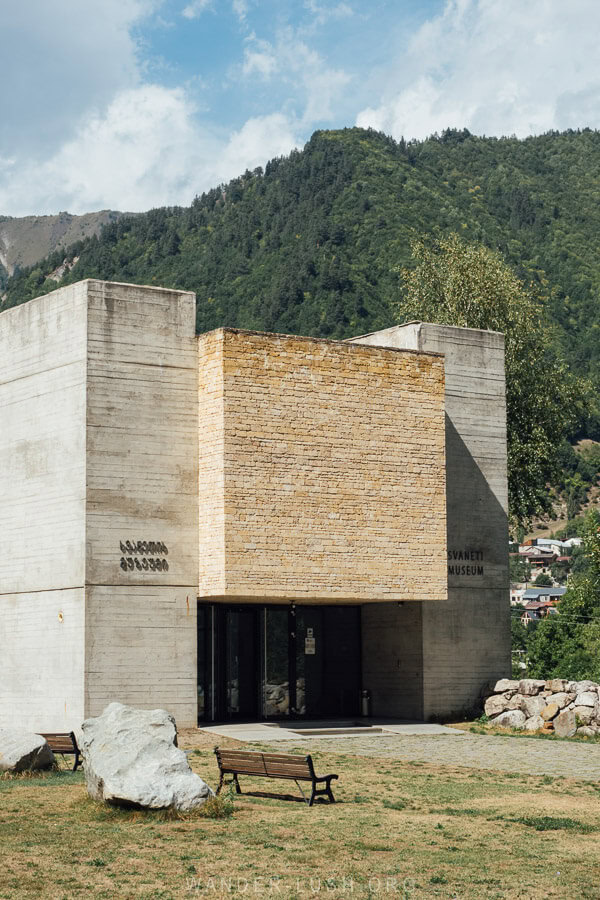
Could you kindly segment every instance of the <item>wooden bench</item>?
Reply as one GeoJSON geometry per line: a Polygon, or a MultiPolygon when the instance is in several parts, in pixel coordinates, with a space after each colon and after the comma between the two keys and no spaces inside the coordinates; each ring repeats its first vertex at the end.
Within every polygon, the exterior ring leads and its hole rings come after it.
{"type": "Polygon", "coordinates": [[[82,763],[80,750],[79,750],[74,732],[64,733],[42,733],[38,733],[45,738],[53,753],[63,755],[74,755],[75,759],[72,771],[76,771],[82,763]]]}
{"type": "Polygon", "coordinates": [[[220,771],[220,779],[217,791],[217,795],[225,782],[225,775],[229,774],[233,777],[229,783],[234,783],[238,794],[242,793],[237,776],[243,775],[290,780],[295,781],[306,803],[311,807],[316,797],[326,795],[331,803],[335,802],[331,787],[331,781],[338,778],[338,774],[316,775],[311,755],[303,756],[252,751],[223,749],[215,747],[215,753],[220,771]],[[301,781],[311,782],[312,788],[310,798],[307,798],[300,784],[301,781]],[[317,786],[323,784],[322,789],[317,786]]]}

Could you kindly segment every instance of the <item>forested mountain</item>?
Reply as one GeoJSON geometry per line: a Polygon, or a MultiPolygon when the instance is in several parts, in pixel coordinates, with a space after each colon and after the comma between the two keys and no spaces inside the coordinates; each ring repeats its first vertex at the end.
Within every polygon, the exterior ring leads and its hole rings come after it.
{"type": "MultiPolygon", "coordinates": [[[[410,264],[410,239],[416,236],[455,233],[498,249],[522,277],[536,281],[548,297],[548,316],[556,331],[556,339],[574,371],[597,375],[600,356],[600,131],[551,133],[526,139],[474,137],[466,131],[449,131],[421,142],[398,142],[377,132],[355,129],[316,132],[303,150],[273,161],[195,199],[189,208],[160,208],[105,225],[100,235],[75,243],[68,255],[80,258],[59,284],[89,277],[161,285],[197,291],[197,331],[223,325],[341,338],[392,325],[395,320],[389,303],[402,289],[397,267],[410,264]]],[[[46,277],[63,261],[63,251],[10,279],[0,308],[11,306],[58,286],[46,277]]],[[[540,371],[540,399],[543,403],[543,375],[540,371]]]]}

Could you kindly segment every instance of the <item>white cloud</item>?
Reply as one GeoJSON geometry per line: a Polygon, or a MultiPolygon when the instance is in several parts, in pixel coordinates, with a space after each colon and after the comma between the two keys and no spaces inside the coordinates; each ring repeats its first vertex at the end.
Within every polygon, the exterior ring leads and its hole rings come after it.
{"type": "Polygon", "coordinates": [[[306,105],[303,116],[303,121],[307,126],[330,119],[334,114],[334,106],[351,80],[351,76],[343,70],[327,67],[318,53],[310,48],[303,42],[299,42],[290,48],[292,54],[289,60],[289,64],[293,71],[298,74],[305,88],[306,105]]]}
{"type": "Polygon", "coordinates": [[[246,19],[249,9],[249,5],[247,0],[233,0],[232,4],[232,8],[234,12],[237,16],[240,22],[244,23],[246,19]]]}
{"type": "Polygon", "coordinates": [[[345,2],[339,2],[333,5],[329,5],[322,3],[317,0],[305,0],[304,6],[313,14],[315,23],[319,25],[325,24],[332,19],[337,19],[346,18],[353,15],[353,9],[345,2]]]}
{"type": "Polygon", "coordinates": [[[212,0],[195,0],[182,9],[182,16],[188,19],[194,19],[199,17],[205,10],[211,6],[212,0]]]}
{"type": "Polygon", "coordinates": [[[276,72],[280,65],[273,47],[268,41],[262,40],[254,39],[244,48],[244,59],[242,69],[244,76],[249,76],[257,74],[267,79],[276,72]]]}
{"type": "Polygon", "coordinates": [[[8,2],[0,3],[0,57],[5,80],[0,97],[0,153],[11,156],[26,152],[39,158],[53,152],[59,144],[71,135],[81,115],[91,107],[101,107],[111,100],[117,90],[139,84],[138,48],[132,29],[156,9],[161,0],[52,0],[28,0],[24,3],[8,2]]]}
{"type": "Polygon", "coordinates": [[[231,135],[223,152],[219,167],[220,175],[218,181],[230,179],[242,173],[246,168],[253,169],[274,157],[287,154],[301,143],[295,131],[294,122],[281,112],[249,119],[240,130],[231,135]]]}
{"type": "Polygon", "coordinates": [[[248,38],[244,53],[242,71],[246,78],[255,74],[266,80],[274,80],[276,75],[279,84],[286,87],[289,105],[295,105],[303,110],[297,116],[306,128],[329,119],[334,113],[334,107],[352,78],[345,70],[330,67],[319,53],[309,47],[306,42],[299,38],[292,28],[285,28],[278,32],[276,43],[272,44],[253,35],[248,38]]]}
{"type": "Polygon", "coordinates": [[[241,129],[227,137],[217,134],[214,129],[198,122],[194,107],[182,89],[168,89],[154,84],[119,92],[104,114],[95,113],[85,118],[75,136],[42,164],[30,161],[24,164],[0,158],[0,208],[5,214],[22,215],[28,212],[49,213],[65,208],[75,213],[104,208],[138,211],[158,205],[189,204],[195,194],[235,177],[246,169],[262,165],[271,157],[288,153],[298,142],[292,122],[281,113],[249,119],[241,129]]]}
{"type": "MultiPolygon", "coordinates": [[[[159,205],[188,204],[195,194],[288,152],[304,137],[296,115],[279,110],[275,100],[267,114],[252,116],[229,133],[197,109],[202,100],[192,100],[191,90],[197,95],[198,85],[190,79],[186,88],[149,83],[132,32],[144,18],[159,11],[163,0],[102,0],[56,0],[50,16],[45,0],[31,0],[40,15],[33,24],[17,11],[0,13],[0,50],[5,50],[8,70],[14,64],[17,77],[13,90],[0,94],[0,130],[6,124],[5,140],[0,143],[0,214],[17,215],[53,213],[62,208],[77,213],[103,208],[137,211],[159,205]],[[31,133],[17,141],[17,122],[31,123],[31,133]],[[24,63],[10,49],[11,39],[26,49],[24,63]]],[[[268,77],[280,63],[270,56],[270,44],[254,41],[245,62],[248,73],[268,77]]],[[[188,4],[193,14],[209,4],[207,0],[188,4]]],[[[245,15],[246,0],[236,0],[237,15],[245,15]]],[[[310,65],[318,69],[320,61],[315,56],[310,65]]]]}
{"type": "Polygon", "coordinates": [[[357,114],[356,123],[364,127],[370,126],[400,136],[421,138],[447,127],[466,127],[478,134],[514,134],[521,136],[553,129],[600,126],[600,73],[598,69],[597,35],[600,28],[600,5],[594,0],[530,0],[502,0],[447,0],[443,13],[423,25],[415,34],[406,53],[399,53],[397,62],[381,75],[379,102],[357,114]]]}

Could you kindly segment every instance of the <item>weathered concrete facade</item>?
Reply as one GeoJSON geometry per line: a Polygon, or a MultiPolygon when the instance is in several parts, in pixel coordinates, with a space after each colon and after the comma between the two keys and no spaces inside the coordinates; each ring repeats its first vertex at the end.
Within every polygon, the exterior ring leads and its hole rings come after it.
{"type": "Polygon", "coordinates": [[[166,706],[188,722],[196,701],[195,634],[198,550],[197,445],[197,366],[193,294],[86,280],[8,311],[0,315],[0,532],[3,538],[0,559],[0,717],[40,730],[64,730],[101,711],[109,698],[144,706],[166,706]]]}
{"type": "Polygon", "coordinates": [[[363,659],[371,660],[377,647],[381,659],[371,672],[367,661],[363,675],[364,685],[372,685],[375,712],[429,718],[463,712],[475,706],[484,683],[504,676],[510,669],[510,621],[508,615],[508,506],[504,356],[504,335],[492,332],[412,322],[356,339],[360,343],[443,353],[445,361],[446,458],[448,598],[438,604],[370,609],[363,614],[363,659]]]}
{"type": "Polygon", "coordinates": [[[360,606],[362,610],[362,686],[372,691],[374,714],[426,718],[469,707],[485,681],[507,673],[508,623],[506,532],[506,446],[502,336],[413,324],[346,343],[224,329],[195,337],[193,294],[87,280],[0,314],[0,721],[16,721],[34,730],[67,730],[115,700],[143,707],[167,707],[182,725],[195,725],[197,705],[197,602],[214,605],[360,606]]]}

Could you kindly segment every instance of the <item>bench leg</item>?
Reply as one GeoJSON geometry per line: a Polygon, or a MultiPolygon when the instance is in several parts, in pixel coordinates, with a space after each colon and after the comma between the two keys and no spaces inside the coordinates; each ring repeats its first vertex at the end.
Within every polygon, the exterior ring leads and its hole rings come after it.
{"type": "Polygon", "coordinates": [[[331,780],[328,780],[326,786],[326,791],[329,799],[331,803],[335,803],[335,799],[331,788],[331,780]]]}
{"type": "Polygon", "coordinates": [[[310,805],[309,801],[304,792],[300,784],[296,779],[295,782],[301,793],[303,798],[304,802],[310,805]]]}
{"type": "Polygon", "coordinates": [[[222,788],[224,780],[224,776],[222,772],[220,774],[220,778],[218,786],[216,790],[216,791],[217,796],[222,788]]]}
{"type": "Polygon", "coordinates": [[[239,783],[237,774],[236,773],[233,777],[234,783],[235,783],[236,791],[237,795],[242,793],[239,783]]]}
{"type": "Polygon", "coordinates": [[[322,783],[316,781],[312,783],[312,790],[310,799],[308,805],[312,806],[316,797],[326,795],[331,803],[335,803],[335,799],[331,787],[331,779],[324,780],[325,786],[324,788],[317,788],[317,784],[322,783]]]}

